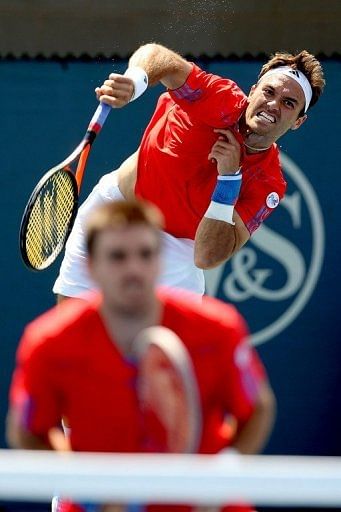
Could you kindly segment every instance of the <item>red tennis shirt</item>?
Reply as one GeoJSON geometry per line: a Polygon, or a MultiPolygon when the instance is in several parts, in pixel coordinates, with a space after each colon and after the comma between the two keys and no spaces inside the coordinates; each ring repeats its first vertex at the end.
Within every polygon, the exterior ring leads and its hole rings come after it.
{"type": "MultiPolygon", "coordinates": [[[[76,451],[113,452],[142,452],[139,410],[135,386],[137,371],[135,362],[122,354],[116,346],[114,339],[110,338],[99,312],[101,298],[97,294],[92,296],[89,302],[68,301],[50,310],[28,325],[21,340],[17,354],[17,365],[13,377],[10,392],[10,401],[19,416],[24,429],[47,440],[48,429],[59,425],[62,417],[66,417],[71,430],[71,447],[76,451]]],[[[227,415],[232,415],[241,427],[253,413],[260,383],[264,380],[264,369],[254,350],[244,341],[247,331],[243,320],[234,307],[209,297],[204,297],[203,304],[193,303],[186,297],[179,297],[173,292],[161,289],[158,294],[163,310],[161,324],[173,330],[183,341],[191,356],[199,387],[203,419],[203,430],[200,453],[215,453],[232,443],[224,421],[227,415]]],[[[191,510],[173,507],[169,510],[191,510]]]]}
{"type": "MultiPolygon", "coordinates": [[[[150,200],[160,208],[165,216],[166,224],[166,231],[176,237],[194,239],[197,227],[210,202],[212,193],[216,184],[217,172],[216,164],[208,160],[208,155],[219,134],[214,133],[215,128],[230,128],[241,143],[242,137],[238,130],[238,122],[247,107],[247,97],[233,81],[203,71],[198,66],[194,65],[186,82],[181,88],[164,93],[160,97],[155,111],[146,129],[142,139],[139,154],[135,192],[137,196],[150,200]]],[[[274,143],[269,150],[255,154],[246,154],[243,147],[241,159],[242,173],[242,183],[239,198],[235,208],[251,235],[272,211],[284,194],[286,186],[280,167],[278,148],[274,143]],[[275,196],[275,204],[270,198],[275,196]]]]}
{"type": "MultiPolygon", "coordinates": [[[[11,404],[18,408],[24,427],[34,434],[45,437],[50,428],[59,424],[62,416],[67,418],[71,428],[71,444],[75,451],[140,452],[138,407],[135,389],[136,366],[134,361],[123,356],[109,336],[98,310],[100,302],[99,296],[95,295],[88,304],[70,301],[47,312],[34,321],[26,328],[17,352],[17,367],[14,373],[10,395],[11,404]]],[[[222,419],[226,413],[233,415],[239,423],[244,423],[252,413],[259,383],[263,377],[262,366],[254,350],[245,343],[246,328],[241,317],[233,307],[206,296],[202,305],[189,303],[188,297],[182,298],[166,290],[159,290],[159,296],[163,306],[162,325],[171,329],[182,339],[192,358],[199,385],[204,417],[204,429],[200,452],[205,453],[214,453],[228,444],[229,440],[221,436],[222,419]]]]}

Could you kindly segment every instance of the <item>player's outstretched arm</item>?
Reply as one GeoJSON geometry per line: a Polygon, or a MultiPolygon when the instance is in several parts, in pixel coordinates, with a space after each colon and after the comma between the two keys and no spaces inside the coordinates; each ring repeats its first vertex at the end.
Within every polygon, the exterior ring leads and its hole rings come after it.
{"type": "Polygon", "coordinates": [[[170,89],[176,89],[184,84],[192,69],[192,64],[173,51],[161,45],[153,43],[149,43],[140,47],[130,58],[128,68],[124,75],[115,73],[111,73],[101,86],[95,89],[97,99],[108,104],[114,108],[120,108],[126,105],[131,101],[139,97],[144,92],[148,85],[152,86],[160,82],[170,89]]]}
{"type": "Polygon", "coordinates": [[[131,57],[129,61],[129,68],[137,66],[144,69],[148,76],[149,84],[152,86],[160,82],[170,89],[176,89],[180,87],[184,84],[192,69],[192,64],[175,52],[161,45],[153,43],[149,43],[140,47],[131,57]]]}

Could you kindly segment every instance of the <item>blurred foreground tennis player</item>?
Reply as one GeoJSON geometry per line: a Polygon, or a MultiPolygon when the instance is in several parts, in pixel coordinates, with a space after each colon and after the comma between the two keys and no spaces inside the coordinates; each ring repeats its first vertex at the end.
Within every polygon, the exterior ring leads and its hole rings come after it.
{"type": "Polygon", "coordinates": [[[202,294],[204,290],[204,278],[202,269],[214,267],[234,254],[278,205],[285,192],[286,184],[280,169],[279,154],[275,141],[289,130],[296,130],[306,121],[308,109],[317,102],[325,83],[321,66],[314,56],[305,51],[296,55],[278,53],[262,67],[257,83],[252,86],[248,96],[231,80],[207,73],[172,51],[158,44],[148,44],[141,47],[132,55],[126,75],[111,74],[96,91],[97,98],[115,108],[124,106],[141,95],[148,86],[161,82],[169,91],[161,95],[153,115],[145,131],[139,149],[124,162],[118,170],[104,176],[82,206],[66,248],[66,254],[53,290],[57,295],[74,296],[96,285],[89,277],[85,263],[84,223],[89,212],[96,205],[112,199],[139,197],[149,200],[160,207],[165,217],[163,265],[160,283],[185,288],[202,294]]]}
{"type": "MultiPolygon", "coordinates": [[[[245,322],[233,307],[208,297],[198,303],[190,291],[186,297],[171,289],[154,289],[160,267],[160,213],[153,204],[130,201],[109,202],[94,210],[89,217],[87,231],[88,266],[90,275],[100,290],[87,295],[87,300],[68,300],[58,305],[29,324],[24,333],[17,352],[17,365],[12,379],[7,426],[8,445],[16,448],[39,449],[56,447],[56,429],[63,417],[70,428],[69,442],[71,450],[101,452],[196,452],[214,454],[230,446],[247,455],[259,452],[267,440],[274,418],[274,398],[263,368],[254,349],[247,344],[245,322]]],[[[194,510],[190,507],[160,507],[147,510],[194,510]]],[[[63,503],[63,512],[87,509],[63,503]]],[[[246,507],[229,507],[225,510],[251,510],[246,507]]]]}

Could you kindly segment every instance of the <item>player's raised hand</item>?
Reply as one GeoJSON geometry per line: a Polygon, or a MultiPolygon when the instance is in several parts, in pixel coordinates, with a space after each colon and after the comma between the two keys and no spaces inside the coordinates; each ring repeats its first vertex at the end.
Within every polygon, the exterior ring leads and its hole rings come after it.
{"type": "Polygon", "coordinates": [[[213,146],[208,156],[208,159],[214,159],[217,163],[217,170],[220,175],[224,175],[235,174],[238,170],[240,166],[240,157],[241,149],[239,143],[232,132],[227,129],[215,129],[214,132],[221,134],[213,146]]]}
{"type": "Polygon", "coordinates": [[[123,75],[111,73],[108,78],[101,86],[95,89],[96,96],[98,100],[107,104],[114,108],[121,108],[129,103],[134,93],[134,83],[132,79],[123,75]]]}

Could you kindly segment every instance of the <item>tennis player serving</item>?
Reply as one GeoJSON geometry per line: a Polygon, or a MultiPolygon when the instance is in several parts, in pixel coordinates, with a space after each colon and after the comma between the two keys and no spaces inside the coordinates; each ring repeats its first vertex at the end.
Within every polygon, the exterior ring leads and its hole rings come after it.
{"type": "Polygon", "coordinates": [[[323,90],[325,83],[321,65],[315,57],[304,50],[296,55],[277,53],[262,67],[258,79],[247,96],[232,80],[208,73],[169,49],[157,44],[148,44],[139,48],[131,57],[127,71],[124,75],[112,73],[96,91],[98,100],[115,108],[123,107],[143,94],[147,87],[161,82],[168,90],[160,97],[153,115],[143,135],[139,148],[115,171],[103,176],[81,208],[66,247],[66,253],[53,292],[62,296],[75,296],[95,286],[89,277],[85,263],[84,223],[92,208],[108,200],[137,197],[146,199],[159,206],[165,217],[162,284],[188,289],[202,294],[205,290],[203,269],[212,268],[229,258],[244,245],[265,219],[276,209],[286,190],[286,182],[281,171],[278,148],[275,142],[289,130],[297,130],[306,121],[308,109],[316,103],[323,90]]]}

